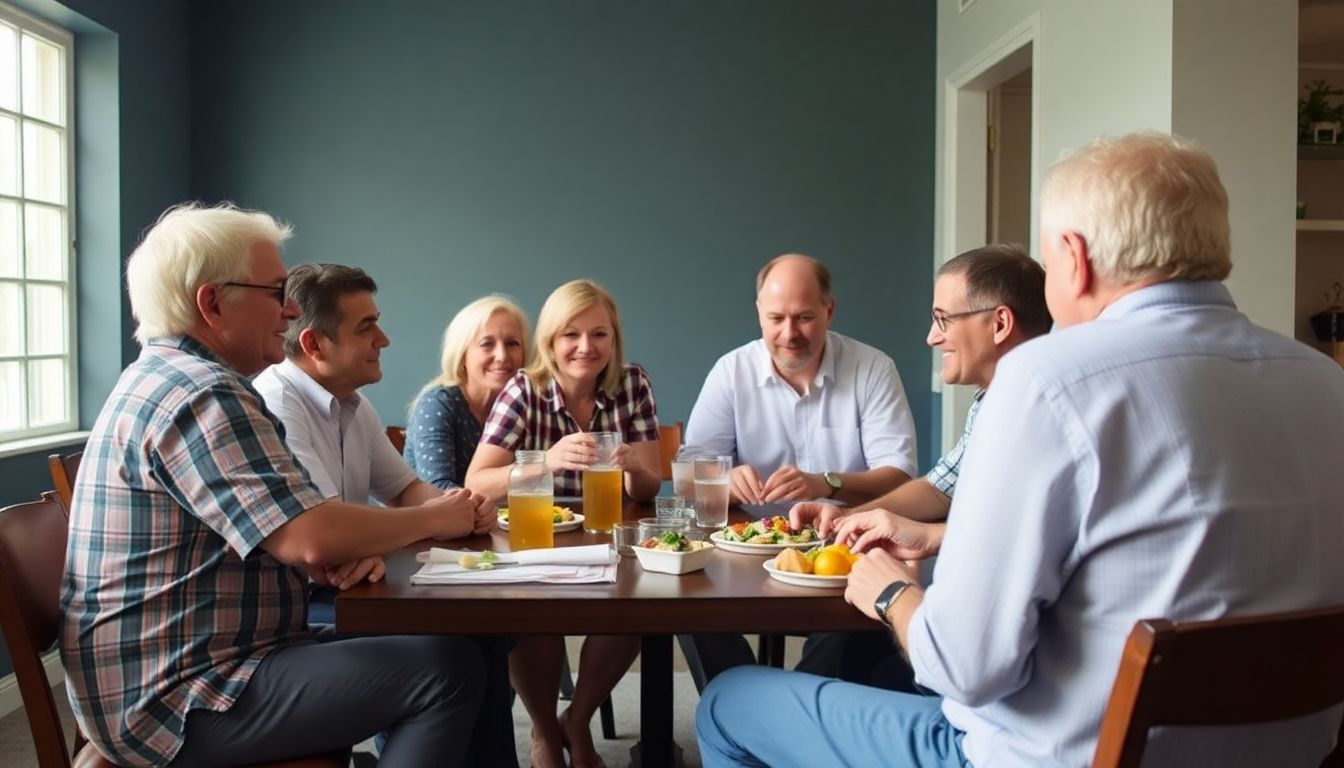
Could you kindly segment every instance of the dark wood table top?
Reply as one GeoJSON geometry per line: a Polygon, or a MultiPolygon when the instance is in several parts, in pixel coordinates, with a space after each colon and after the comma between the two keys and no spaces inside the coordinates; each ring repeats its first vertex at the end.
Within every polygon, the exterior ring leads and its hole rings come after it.
{"type": "MultiPolygon", "coordinates": [[[[843,590],[796,587],[772,580],[761,566],[768,558],[716,550],[705,570],[679,576],[643,571],[634,557],[621,557],[616,583],[568,585],[536,583],[464,585],[410,585],[410,575],[420,567],[413,556],[436,542],[421,542],[387,557],[387,575],[381,583],[357,585],[336,599],[336,627],[342,633],[417,634],[672,634],[718,632],[767,633],[868,630],[881,628],[843,600],[843,590]]],[[[490,534],[436,544],[453,548],[507,550],[507,532],[496,530],[490,534]]],[[[556,534],[556,547],[609,543],[609,535],[579,531],[556,534]]],[[[627,503],[623,518],[633,520],[653,514],[649,504],[627,503]]],[[[733,519],[748,519],[741,511],[733,510],[733,519]]]]}

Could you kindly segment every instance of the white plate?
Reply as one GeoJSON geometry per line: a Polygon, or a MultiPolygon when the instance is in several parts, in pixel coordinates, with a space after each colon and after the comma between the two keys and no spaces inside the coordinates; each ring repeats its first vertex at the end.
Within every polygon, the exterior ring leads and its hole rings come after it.
{"type": "Polygon", "coordinates": [[[773,560],[767,560],[762,565],[772,578],[788,584],[805,587],[820,588],[844,588],[847,584],[848,575],[832,576],[824,576],[777,570],[773,560]]]}
{"type": "Polygon", "coordinates": [[[772,544],[755,544],[744,542],[728,541],[724,539],[721,531],[717,531],[709,535],[710,540],[718,547],[730,552],[753,555],[773,555],[785,549],[809,549],[820,544],[819,539],[807,542],[772,544]]]}
{"type": "MultiPolygon", "coordinates": [[[[584,519],[584,515],[575,512],[573,520],[553,524],[553,532],[564,532],[574,530],[580,527],[584,519]]],[[[500,529],[505,531],[509,530],[509,524],[507,519],[498,519],[500,529]]]]}

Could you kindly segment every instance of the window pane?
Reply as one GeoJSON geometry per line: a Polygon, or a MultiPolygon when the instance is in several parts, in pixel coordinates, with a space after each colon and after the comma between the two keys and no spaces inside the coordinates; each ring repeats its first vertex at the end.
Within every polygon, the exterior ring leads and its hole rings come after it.
{"type": "Polygon", "coordinates": [[[30,204],[25,207],[25,225],[26,277],[30,279],[66,280],[66,260],[63,245],[63,213],[62,209],[30,204]]]}
{"type": "Polygon", "coordinates": [[[64,359],[30,360],[28,364],[30,402],[29,425],[35,427],[61,423],[66,420],[67,385],[66,380],[66,363],[64,359]]]}
{"type": "Polygon", "coordinates": [[[23,155],[24,197],[60,204],[64,203],[63,144],[61,131],[25,121],[23,125],[23,155]]]}
{"type": "Polygon", "coordinates": [[[12,201],[0,200],[0,277],[21,277],[20,266],[19,232],[18,223],[18,204],[12,201]]]}
{"type": "Polygon", "coordinates": [[[16,29],[4,24],[0,24],[0,108],[18,112],[18,34],[16,29]]]}
{"type": "Polygon", "coordinates": [[[21,362],[0,362],[0,402],[6,406],[0,409],[0,430],[11,430],[23,428],[24,424],[23,374],[21,362]]]}
{"type": "Polygon", "coordinates": [[[27,317],[28,321],[27,350],[29,355],[50,354],[63,354],[66,350],[66,324],[65,291],[61,286],[31,285],[27,285],[27,317]]]}
{"type": "Polygon", "coordinates": [[[15,118],[5,115],[0,115],[0,194],[4,194],[17,196],[19,192],[19,156],[18,123],[15,118]]]}
{"type": "Polygon", "coordinates": [[[63,60],[61,48],[24,33],[21,44],[22,60],[21,68],[23,83],[23,113],[64,126],[63,60]]]}
{"type": "MultiPolygon", "coordinates": [[[[13,356],[22,355],[24,351],[23,338],[23,296],[20,284],[11,282],[0,282],[0,356],[13,356]]],[[[7,403],[11,401],[0,401],[7,403]]]]}

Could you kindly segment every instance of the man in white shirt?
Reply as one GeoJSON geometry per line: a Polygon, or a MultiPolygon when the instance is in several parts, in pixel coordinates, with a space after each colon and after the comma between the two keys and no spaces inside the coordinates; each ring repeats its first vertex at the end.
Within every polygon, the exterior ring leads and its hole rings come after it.
{"type": "MultiPolygon", "coordinates": [[[[282,422],[284,440],[323,496],[361,503],[374,499],[389,507],[417,505],[440,496],[454,498],[454,513],[470,519],[473,532],[484,533],[496,525],[495,507],[480,496],[464,489],[441,490],[419,479],[394,448],[376,411],[357,389],[381,380],[380,354],[391,343],[378,324],[380,313],[375,301],[376,283],[361,269],[342,265],[309,263],[296,266],[287,273],[286,292],[299,307],[300,316],[290,323],[285,335],[285,360],[266,369],[252,381],[270,411],[282,422]]],[[[501,638],[477,639],[488,665],[485,698],[471,748],[476,765],[516,765],[511,732],[484,733],[485,724],[498,722],[501,712],[509,724],[506,672],[507,651],[501,638]]],[[[310,625],[334,624],[334,589],[322,588],[313,591],[309,611],[310,625]]],[[[383,564],[379,561],[369,579],[376,582],[382,576],[383,564]]]]}
{"type": "MultiPolygon", "coordinates": [[[[1096,141],[1052,167],[1042,184],[1040,241],[1054,333],[1023,344],[999,362],[968,447],[931,586],[922,590],[900,537],[882,527],[889,519],[871,512],[842,521],[837,537],[867,550],[850,575],[845,599],[888,628],[909,657],[918,681],[943,697],[920,697],[763,668],[728,670],[707,688],[696,716],[702,759],[707,767],[742,764],[963,766],[1078,766],[1090,763],[1126,636],[1136,621],[1159,616],[1183,622],[1344,604],[1344,528],[1335,481],[1344,426],[1344,371],[1319,352],[1249,323],[1221,283],[1231,270],[1228,198],[1209,154],[1170,136],[1143,134],[1096,141]]],[[[1255,726],[1153,729],[1144,762],[1165,765],[1318,765],[1331,748],[1342,711],[1337,705],[1306,717],[1255,726]]]]}
{"type": "MultiPolygon", "coordinates": [[[[877,497],[908,481],[917,471],[915,426],[894,361],[877,349],[828,330],[835,311],[829,270],[819,261],[796,253],[774,257],[758,272],[756,303],[762,337],[722,356],[707,377],[686,425],[686,455],[732,455],[731,493],[735,502],[753,504],[819,499],[858,503],[877,497]]],[[[868,667],[889,650],[880,633],[818,633],[809,637],[797,669],[839,676],[842,661],[866,681],[868,667]]],[[[754,656],[741,635],[698,635],[678,637],[698,688],[725,668],[753,662],[754,656]]]]}
{"type": "Polygon", "coordinates": [[[758,273],[756,306],[763,337],[722,356],[707,377],[687,422],[685,452],[694,455],[727,455],[735,458],[731,489],[734,501],[751,504],[825,498],[854,503],[870,500],[898,486],[917,473],[916,430],[900,378],[891,357],[872,347],[828,330],[835,311],[829,272],[823,263],[799,254],[786,254],[769,261],[758,273]]]}

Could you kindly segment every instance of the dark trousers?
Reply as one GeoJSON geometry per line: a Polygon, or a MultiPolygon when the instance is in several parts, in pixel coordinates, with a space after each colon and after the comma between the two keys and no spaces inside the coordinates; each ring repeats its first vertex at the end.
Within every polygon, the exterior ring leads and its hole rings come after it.
{"type": "Polygon", "coordinates": [[[273,652],[262,660],[240,698],[225,713],[200,709],[191,711],[186,719],[185,741],[172,766],[222,766],[247,764],[325,752],[349,746],[384,730],[389,736],[379,764],[385,768],[463,765],[480,707],[485,678],[481,653],[475,644],[461,637],[357,637],[297,644],[273,652]]]}
{"type": "MultiPolygon", "coordinates": [[[[813,633],[807,636],[799,663],[794,667],[797,671],[895,690],[915,691],[913,673],[886,631],[846,633],[813,633]]],[[[703,691],[708,682],[723,671],[732,667],[756,663],[756,659],[746,638],[735,634],[703,634],[699,635],[678,635],[678,640],[698,691],[703,691]]]]}

